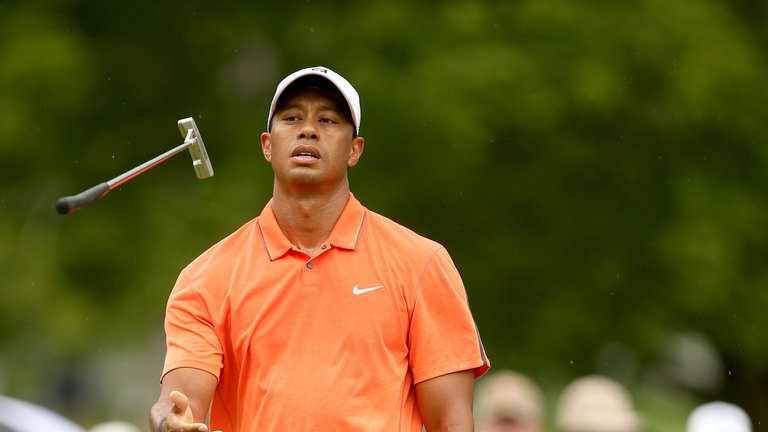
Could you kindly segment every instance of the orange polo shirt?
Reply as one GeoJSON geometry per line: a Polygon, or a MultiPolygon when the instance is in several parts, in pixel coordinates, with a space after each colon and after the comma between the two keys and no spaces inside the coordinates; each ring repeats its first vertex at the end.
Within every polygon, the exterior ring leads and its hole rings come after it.
{"type": "Polygon", "coordinates": [[[209,249],[182,271],[169,299],[166,314],[167,353],[163,375],[176,368],[189,367],[207,371],[219,379],[209,418],[212,429],[227,432],[343,431],[420,432],[423,424],[415,401],[415,383],[450,373],[474,368],[476,378],[490,367],[467,303],[464,285],[445,248],[365,208],[351,194],[347,204],[325,244],[313,258],[292,246],[279,227],[269,202],[260,215],[209,249]]]}

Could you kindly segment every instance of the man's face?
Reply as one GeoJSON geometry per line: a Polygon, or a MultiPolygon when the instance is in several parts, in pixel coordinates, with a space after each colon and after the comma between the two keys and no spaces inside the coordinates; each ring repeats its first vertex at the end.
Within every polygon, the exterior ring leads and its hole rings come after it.
{"type": "Polygon", "coordinates": [[[272,132],[262,134],[262,148],[266,159],[272,164],[276,180],[288,184],[333,184],[346,180],[347,168],[356,164],[362,152],[363,146],[363,138],[353,138],[354,126],[347,114],[347,106],[330,92],[314,87],[308,87],[293,91],[277,109],[272,120],[272,132]]]}

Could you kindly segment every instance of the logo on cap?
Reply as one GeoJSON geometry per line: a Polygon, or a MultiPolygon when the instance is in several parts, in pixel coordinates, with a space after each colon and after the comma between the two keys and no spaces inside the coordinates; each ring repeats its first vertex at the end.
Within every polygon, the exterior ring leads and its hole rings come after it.
{"type": "Polygon", "coordinates": [[[315,67],[311,69],[311,70],[319,72],[326,74],[328,73],[328,70],[324,68],[319,67],[315,67]]]}

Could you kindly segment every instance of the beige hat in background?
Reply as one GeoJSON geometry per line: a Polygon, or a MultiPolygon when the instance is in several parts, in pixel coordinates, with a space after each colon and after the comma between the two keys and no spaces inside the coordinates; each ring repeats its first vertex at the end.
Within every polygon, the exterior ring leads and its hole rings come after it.
{"type": "Polygon", "coordinates": [[[499,419],[504,418],[527,421],[532,420],[542,420],[544,416],[544,399],[541,391],[534,381],[524,375],[508,370],[502,370],[486,376],[478,385],[475,400],[475,416],[478,421],[482,421],[486,419],[499,419]]]}
{"type": "Polygon", "coordinates": [[[619,383],[607,377],[596,375],[591,375],[574,380],[563,391],[560,397],[556,417],[557,430],[565,432],[637,432],[642,430],[640,418],[634,410],[632,399],[626,388],[619,383]]]}

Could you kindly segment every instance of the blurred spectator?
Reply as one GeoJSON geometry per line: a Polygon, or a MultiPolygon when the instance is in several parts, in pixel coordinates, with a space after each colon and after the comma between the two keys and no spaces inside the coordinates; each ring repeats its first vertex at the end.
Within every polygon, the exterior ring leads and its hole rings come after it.
{"type": "Polygon", "coordinates": [[[91,428],[89,432],[141,432],[139,428],[134,425],[133,424],[121,421],[108,421],[110,422],[101,423],[91,428]]]}
{"type": "Polygon", "coordinates": [[[589,375],[575,380],[566,387],[561,394],[558,404],[556,416],[556,427],[559,432],[639,432],[643,430],[641,421],[634,409],[632,399],[626,388],[616,381],[600,375],[589,375]]]}
{"type": "Polygon", "coordinates": [[[542,432],[544,428],[544,399],[542,393],[536,383],[528,377],[510,370],[502,370],[489,375],[478,383],[475,399],[475,419],[477,432],[542,432]]]}
{"type": "Polygon", "coordinates": [[[651,378],[667,390],[680,390],[692,392],[698,394],[715,394],[723,385],[725,368],[721,355],[710,339],[699,333],[688,332],[671,334],[663,338],[660,346],[658,362],[651,371],[651,378]]]}
{"type": "Polygon", "coordinates": [[[738,406],[728,403],[719,401],[715,401],[701,405],[693,410],[688,419],[686,430],[688,432],[751,432],[751,420],[745,411],[738,406]]]}
{"type": "Polygon", "coordinates": [[[73,422],[56,413],[41,406],[30,403],[22,400],[0,395],[0,431],[27,432],[87,432],[82,428],[73,422]]]}

